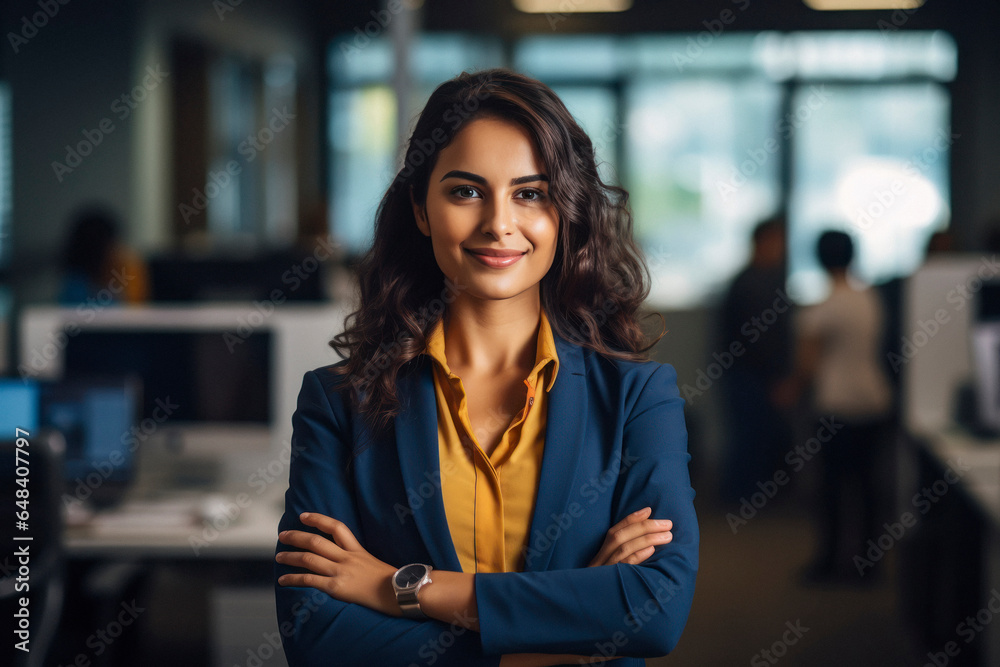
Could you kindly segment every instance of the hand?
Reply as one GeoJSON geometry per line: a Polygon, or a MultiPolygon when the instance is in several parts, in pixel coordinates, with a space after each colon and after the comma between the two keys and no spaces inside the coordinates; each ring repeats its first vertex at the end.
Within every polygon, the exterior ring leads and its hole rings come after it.
{"type": "Polygon", "coordinates": [[[316,588],[341,601],[355,603],[397,617],[402,616],[390,581],[397,568],[379,560],[367,552],[344,523],[333,518],[317,513],[304,513],[299,516],[303,524],[316,528],[331,536],[333,540],[310,532],[292,530],[279,533],[279,542],[301,549],[303,551],[283,551],[276,554],[276,562],[309,571],[279,576],[278,583],[283,586],[299,586],[316,588]]]}
{"type": "Polygon", "coordinates": [[[655,545],[669,543],[672,539],[672,520],[654,520],[646,518],[651,514],[651,507],[646,507],[631,514],[610,528],[601,549],[588,566],[612,565],[621,562],[629,564],[641,563],[653,554],[655,545]]]}

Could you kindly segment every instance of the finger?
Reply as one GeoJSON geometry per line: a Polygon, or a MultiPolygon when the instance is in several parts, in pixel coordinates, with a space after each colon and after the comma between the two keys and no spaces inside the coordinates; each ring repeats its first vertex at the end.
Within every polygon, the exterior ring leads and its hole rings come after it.
{"type": "Polygon", "coordinates": [[[663,544],[672,540],[672,522],[661,523],[655,520],[648,520],[640,524],[630,525],[607,537],[601,551],[595,560],[601,559],[599,564],[614,564],[618,562],[624,562],[630,554],[651,544],[663,544]]]}
{"type": "MultiPolygon", "coordinates": [[[[618,550],[614,551],[609,559],[609,563],[626,562],[634,564],[638,562],[632,558],[638,553],[652,549],[659,545],[669,543],[672,539],[672,533],[668,532],[662,532],[653,534],[641,536],[628,542],[621,546],[618,550]]],[[[650,551],[641,559],[644,560],[653,554],[650,551]]]]}
{"type": "Polygon", "coordinates": [[[333,561],[338,561],[342,556],[344,550],[334,542],[321,535],[303,531],[291,530],[280,533],[278,539],[283,544],[314,553],[333,561]]]}
{"type": "Polygon", "coordinates": [[[616,563],[624,563],[627,565],[637,565],[653,555],[655,548],[651,547],[646,547],[628,555],[627,557],[617,562],[613,557],[608,563],[608,565],[613,565],[616,563]]]}
{"type": "MultiPolygon", "coordinates": [[[[668,532],[663,532],[650,535],[643,535],[622,545],[611,552],[605,560],[604,564],[628,563],[633,564],[640,562],[635,559],[634,555],[642,551],[647,550],[661,544],[669,543],[672,539],[672,534],[668,532]]],[[[643,555],[642,560],[644,560],[653,554],[650,552],[643,555]]]]}
{"type": "Polygon", "coordinates": [[[278,578],[279,585],[293,587],[311,587],[329,593],[329,579],[320,575],[304,573],[305,574],[289,574],[283,575],[278,578]]]}
{"type": "Polygon", "coordinates": [[[303,524],[317,528],[330,535],[338,546],[351,551],[362,549],[362,547],[350,529],[343,522],[331,517],[322,514],[305,512],[299,517],[303,524]]]}
{"type": "Polygon", "coordinates": [[[651,507],[644,507],[628,515],[609,529],[609,533],[619,530],[630,524],[647,518],[651,512],[651,507]]]}
{"type": "Polygon", "coordinates": [[[651,513],[651,507],[647,506],[631,513],[610,528],[600,550],[591,562],[590,566],[603,565],[614,547],[608,545],[608,541],[610,536],[628,525],[645,519],[651,513]]]}
{"type": "Polygon", "coordinates": [[[637,519],[633,522],[626,524],[616,530],[614,526],[609,532],[601,549],[595,559],[602,564],[618,562],[628,555],[628,552],[619,551],[625,543],[645,535],[656,534],[672,530],[673,525],[671,520],[657,520],[651,519],[641,520],[637,519]],[[618,551],[614,560],[610,557],[618,551]]]}
{"type": "Polygon", "coordinates": [[[639,564],[643,562],[651,556],[652,556],[655,551],[654,546],[649,546],[635,552],[628,557],[627,562],[630,564],[639,564]]]}
{"type": "Polygon", "coordinates": [[[289,551],[276,554],[275,560],[280,563],[287,566],[308,570],[313,573],[328,576],[334,576],[336,573],[336,565],[334,562],[310,552],[297,552],[289,551]]]}
{"type": "Polygon", "coordinates": [[[630,524],[609,535],[619,546],[629,541],[645,535],[649,535],[672,531],[673,525],[671,520],[646,519],[640,522],[630,524]]]}

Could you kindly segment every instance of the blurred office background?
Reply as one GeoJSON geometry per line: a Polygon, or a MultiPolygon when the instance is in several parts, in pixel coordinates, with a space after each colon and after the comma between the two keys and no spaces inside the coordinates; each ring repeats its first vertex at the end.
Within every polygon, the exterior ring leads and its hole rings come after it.
{"type": "MultiPolygon", "coordinates": [[[[375,206],[399,167],[401,143],[434,86],[464,70],[507,65],[549,83],[592,137],[605,179],[626,187],[653,282],[646,309],[663,315],[668,331],[652,355],[675,366],[684,396],[703,544],[698,589],[688,627],[674,655],[647,664],[1000,665],[1000,568],[1000,459],[997,340],[1000,221],[1000,10],[995,1],[731,0],[537,0],[341,2],[257,0],[9,0],[0,12],[0,415],[4,424],[30,425],[33,451],[51,448],[53,474],[37,480],[36,530],[60,526],[42,541],[54,555],[37,569],[35,654],[48,664],[281,665],[269,582],[275,527],[287,478],[291,413],[302,372],[338,360],[325,342],[342,327],[353,297],[350,264],[370,239],[375,206]],[[825,300],[830,284],[815,255],[816,239],[829,228],[847,230],[855,241],[854,276],[877,289],[886,320],[881,356],[895,395],[890,430],[876,464],[878,529],[864,558],[879,565],[878,576],[811,581],[801,573],[817,547],[816,504],[823,457],[796,469],[778,455],[746,493],[727,494],[721,479],[734,432],[723,395],[734,342],[751,345],[772,326],[791,328],[795,311],[825,300]],[[751,259],[753,229],[763,220],[783,213],[787,232],[779,307],[746,321],[739,338],[719,337],[719,311],[730,283],[751,259]],[[87,269],[77,231],[113,260],[87,269]]],[[[788,424],[787,452],[808,442],[814,429],[801,402],[782,413],[788,424]]],[[[5,544],[4,576],[15,561],[5,544]]]]}

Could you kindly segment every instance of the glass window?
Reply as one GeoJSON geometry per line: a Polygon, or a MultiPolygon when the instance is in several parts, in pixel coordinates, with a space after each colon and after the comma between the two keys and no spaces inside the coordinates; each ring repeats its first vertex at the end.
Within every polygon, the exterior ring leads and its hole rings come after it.
{"type": "Polygon", "coordinates": [[[649,79],[636,82],[625,95],[628,114],[626,183],[632,198],[635,235],[647,252],[653,280],[650,302],[675,306],[693,306],[721,288],[745,260],[749,228],[780,206],[778,140],[771,127],[780,101],[778,90],[768,82],[701,79],[665,80],[649,79]]]}
{"type": "MultiPolygon", "coordinates": [[[[331,231],[344,246],[356,252],[365,250],[371,241],[375,214],[381,198],[402,163],[402,138],[397,137],[398,102],[392,83],[393,50],[390,40],[384,37],[360,39],[358,34],[348,34],[333,42],[329,52],[330,82],[330,202],[328,207],[331,231]]],[[[414,43],[410,66],[413,82],[410,108],[419,111],[437,85],[465,70],[485,69],[501,64],[501,50],[498,41],[462,35],[420,35],[414,43]]],[[[410,119],[411,128],[417,119],[415,111],[410,119]]]]}
{"type": "Polygon", "coordinates": [[[828,281],[814,254],[818,235],[827,228],[845,229],[856,238],[855,270],[865,282],[877,283],[912,272],[920,265],[929,234],[948,225],[949,216],[948,158],[951,142],[948,93],[937,83],[866,86],[801,86],[793,94],[793,109],[809,111],[795,132],[793,183],[789,208],[790,228],[789,286],[800,300],[815,301],[822,297],[828,281]]]}
{"type": "MultiPolygon", "coordinates": [[[[863,278],[875,282],[905,274],[919,263],[928,233],[948,225],[949,94],[942,83],[956,75],[956,47],[950,36],[941,32],[840,32],[615,36],[605,35],[531,36],[510,44],[510,65],[551,85],[591,137],[606,181],[623,185],[631,194],[635,234],[646,252],[653,280],[649,305],[662,308],[695,306],[718,294],[747,260],[751,227],[776,211],[788,210],[790,229],[790,288],[807,302],[817,299],[824,289],[813,248],[819,230],[829,225],[852,228],[860,239],[859,267],[863,278]],[[891,205],[884,204],[886,187],[895,198],[891,205]]],[[[361,49],[358,35],[348,35],[331,47],[331,214],[333,231],[358,250],[370,239],[375,208],[400,159],[392,78],[393,52],[387,39],[369,39],[361,49]]],[[[435,86],[460,71],[504,64],[497,40],[473,36],[424,34],[416,40],[410,57],[412,109],[419,110],[435,86]]]]}
{"type": "Polygon", "coordinates": [[[943,81],[954,79],[957,65],[957,48],[951,36],[942,31],[885,33],[881,31],[841,32],[782,33],[759,33],[755,41],[753,58],[757,64],[777,79],[796,77],[810,79],[883,80],[889,78],[919,77],[943,81]]]}
{"type": "Polygon", "coordinates": [[[396,99],[390,86],[373,84],[334,92],[331,96],[331,151],[333,160],[330,211],[333,231],[341,243],[357,251],[371,242],[374,215],[381,197],[393,176],[396,147],[396,99]]]}
{"type": "Polygon", "coordinates": [[[211,124],[209,174],[208,182],[213,183],[212,175],[224,175],[230,179],[224,188],[217,183],[215,189],[205,191],[208,197],[207,218],[209,230],[214,237],[231,241],[237,238],[252,243],[258,210],[253,204],[252,197],[259,187],[253,165],[234,175],[227,167],[232,161],[242,165],[244,158],[239,149],[244,139],[256,132],[254,77],[250,66],[233,57],[224,57],[212,64],[209,75],[209,91],[211,124]]]}
{"type": "Polygon", "coordinates": [[[277,55],[265,62],[263,80],[263,105],[266,121],[258,129],[259,141],[267,149],[262,151],[263,205],[263,230],[265,237],[279,243],[292,243],[297,233],[298,200],[296,142],[293,136],[296,111],[296,82],[297,72],[295,60],[289,55],[277,55]],[[264,132],[265,125],[273,134],[264,132]],[[263,144],[270,136],[271,142],[263,144]]]}
{"type": "Polygon", "coordinates": [[[276,56],[261,63],[248,61],[232,56],[222,56],[209,69],[210,130],[209,177],[206,186],[208,228],[213,237],[222,243],[255,244],[262,241],[279,245],[293,241],[296,233],[297,205],[296,166],[294,132],[296,77],[296,64],[290,56],[276,56]]]}
{"type": "MultiPolygon", "coordinates": [[[[475,36],[456,34],[424,34],[417,35],[414,44],[411,62],[411,70],[415,78],[427,91],[427,97],[437,85],[465,71],[475,71],[500,66],[502,62],[502,53],[501,44],[497,40],[475,36]]],[[[416,108],[420,109],[426,101],[425,96],[416,108]]]]}
{"type": "Polygon", "coordinates": [[[392,45],[389,40],[381,37],[371,37],[358,32],[340,36],[332,42],[329,54],[329,73],[334,87],[385,82],[392,79],[394,59],[392,45]]]}
{"type": "MultiPolygon", "coordinates": [[[[437,86],[465,71],[473,72],[501,66],[503,62],[501,43],[497,40],[480,37],[445,33],[441,34],[421,34],[415,39],[410,62],[411,73],[415,84],[410,98],[408,135],[416,123],[419,113],[437,86]]],[[[400,150],[397,165],[402,166],[403,155],[400,150]]],[[[401,137],[400,142],[405,141],[406,137],[401,137]]]]}
{"type": "Polygon", "coordinates": [[[595,36],[527,37],[518,42],[514,56],[514,68],[540,80],[550,82],[560,80],[612,80],[621,75],[623,54],[618,37],[596,35],[595,36]]]}
{"type": "Polygon", "coordinates": [[[593,142],[599,173],[606,183],[621,184],[621,179],[618,170],[619,145],[626,126],[625,119],[620,116],[617,109],[617,94],[608,86],[560,85],[553,85],[552,88],[565,104],[568,110],[574,117],[593,142]]]}
{"type": "Polygon", "coordinates": [[[660,76],[693,76],[707,73],[715,76],[720,73],[739,74],[754,73],[758,71],[752,59],[752,54],[758,36],[754,34],[727,34],[717,37],[706,31],[694,35],[646,36],[627,40],[626,45],[632,52],[633,70],[645,73],[655,73],[660,76]]]}

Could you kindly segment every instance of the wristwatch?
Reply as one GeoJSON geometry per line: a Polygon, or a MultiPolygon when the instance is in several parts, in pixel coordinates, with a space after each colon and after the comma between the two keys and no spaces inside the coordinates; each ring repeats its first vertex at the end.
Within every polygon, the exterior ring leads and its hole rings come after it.
{"type": "Polygon", "coordinates": [[[426,615],[421,611],[417,595],[419,590],[426,584],[431,583],[430,572],[433,568],[429,565],[418,563],[412,563],[399,568],[392,577],[392,585],[403,616],[408,618],[421,619],[427,619],[426,615]]]}

